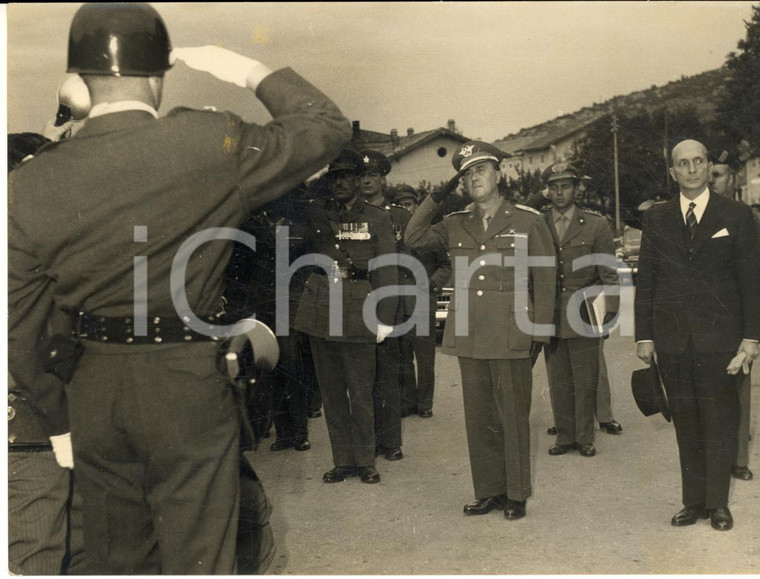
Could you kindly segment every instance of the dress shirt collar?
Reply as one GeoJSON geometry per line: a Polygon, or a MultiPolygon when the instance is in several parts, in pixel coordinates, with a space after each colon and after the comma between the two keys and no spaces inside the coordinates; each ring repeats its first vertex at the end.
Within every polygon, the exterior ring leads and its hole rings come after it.
{"type": "Polygon", "coordinates": [[[552,208],[552,218],[555,225],[558,224],[563,217],[567,217],[567,222],[568,226],[573,219],[575,212],[576,206],[573,204],[568,210],[567,212],[563,214],[558,212],[555,208],[552,208]]]}
{"type": "Polygon", "coordinates": [[[698,224],[700,223],[704,212],[708,203],[710,195],[708,187],[705,187],[704,191],[698,195],[695,199],[691,200],[686,197],[680,192],[679,196],[681,212],[685,223],[686,223],[686,213],[688,210],[690,203],[695,203],[694,213],[698,224]]]}
{"type": "Polygon", "coordinates": [[[93,106],[87,118],[93,118],[112,113],[128,111],[139,110],[147,112],[155,118],[158,118],[158,114],[156,110],[146,103],[134,100],[125,100],[123,101],[100,103],[93,106]]]}

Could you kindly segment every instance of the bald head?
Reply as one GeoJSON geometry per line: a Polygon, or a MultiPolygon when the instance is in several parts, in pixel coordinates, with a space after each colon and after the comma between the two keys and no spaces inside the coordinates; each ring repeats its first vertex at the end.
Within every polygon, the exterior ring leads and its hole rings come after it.
{"type": "Polygon", "coordinates": [[[695,140],[685,140],[678,143],[671,152],[671,162],[670,173],[672,178],[677,182],[682,193],[688,198],[692,199],[702,193],[709,183],[712,165],[709,161],[707,148],[701,143],[695,140]]]}

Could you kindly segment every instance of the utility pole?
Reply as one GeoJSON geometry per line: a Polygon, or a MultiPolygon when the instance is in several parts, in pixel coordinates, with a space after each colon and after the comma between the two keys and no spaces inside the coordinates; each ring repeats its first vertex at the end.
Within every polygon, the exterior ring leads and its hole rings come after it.
{"type": "Polygon", "coordinates": [[[668,148],[668,112],[666,107],[663,112],[664,116],[664,125],[663,148],[663,156],[665,167],[666,196],[666,200],[671,198],[670,187],[671,181],[669,171],[668,148]]]}
{"type": "Polygon", "coordinates": [[[618,143],[617,134],[618,132],[617,115],[613,113],[612,122],[613,143],[614,153],[614,172],[615,194],[615,214],[616,234],[619,238],[622,234],[620,210],[619,171],[618,166],[618,143]]]}

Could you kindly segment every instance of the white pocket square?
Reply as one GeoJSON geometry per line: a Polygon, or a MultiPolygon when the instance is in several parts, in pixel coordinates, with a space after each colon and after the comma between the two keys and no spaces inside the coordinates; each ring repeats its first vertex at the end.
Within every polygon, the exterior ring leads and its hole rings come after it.
{"type": "Polygon", "coordinates": [[[725,228],[723,228],[712,236],[713,239],[718,238],[725,237],[729,236],[729,231],[725,228]]]}

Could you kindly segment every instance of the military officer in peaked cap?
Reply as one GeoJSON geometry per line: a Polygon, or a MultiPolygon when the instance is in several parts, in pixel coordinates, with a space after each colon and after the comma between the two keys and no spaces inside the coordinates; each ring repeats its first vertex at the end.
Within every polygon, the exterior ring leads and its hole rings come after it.
{"type": "Polygon", "coordinates": [[[499,168],[503,153],[488,143],[470,141],[457,150],[452,159],[457,175],[441,190],[424,201],[412,216],[405,237],[406,245],[412,249],[448,247],[452,258],[454,288],[443,339],[443,353],[457,356],[460,364],[469,454],[476,501],[463,507],[465,515],[483,515],[496,508],[503,509],[506,519],[520,519],[526,514],[525,501],[531,494],[529,426],[532,380],[531,355],[550,339],[555,291],[554,254],[551,233],[538,211],[502,199],[497,187],[502,178],[499,168]],[[474,202],[473,208],[447,215],[436,225],[431,224],[441,201],[457,187],[460,177],[474,202]]]}
{"type": "MultiPolygon", "coordinates": [[[[377,455],[382,455],[388,460],[399,460],[403,458],[401,424],[402,409],[401,404],[401,354],[403,337],[389,337],[377,346],[377,369],[373,394],[374,400],[376,449],[377,455]]],[[[391,164],[385,155],[373,150],[365,150],[359,152],[362,162],[359,183],[363,200],[370,205],[384,209],[390,218],[396,242],[395,253],[401,252],[403,234],[410,217],[406,210],[387,201],[384,194],[386,182],[385,177],[391,172],[391,164]]],[[[392,319],[381,320],[389,325],[396,325],[403,321],[407,297],[403,296],[398,301],[398,307],[392,319]]],[[[397,269],[397,276],[402,272],[397,269]]]]}
{"type": "Polygon", "coordinates": [[[310,233],[308,249],[311,253],[329,257],[333,264],[328,272],[317,268],[307,279],[296,316],[294,328],[309,335],[335,466],[322,477],[325,483],[343,482],[346,477],[359,476],[363,483],[378,483],[381,477],[375,466],[375,440],[372,390],[376,371],[376,344],[382,342],[392,330],[386,321],[393,320],[397,306],[397,298],[380,299],[377,316],[380,323],[375,327],[368,327],[363,317],[363,308],[366,300],[373,301],[373,289],[397,284],[396,268],[386,267],[368,272],[368,261],[377,256],[395,252],[395,239],[389,216],[384,209],[365,203],[359,196],[358,179],[363,167],[362,157],[355,151],[346,148],[330,165],[326,176],[329,195],[312,201],[307,211],[310,233]],[[340,312],[330,307],[330,287],[341,283],[342,301],[340,312]],[[341,332],[331,329],[331,320],[342,322],[341,332]]]}
{"type": "Polygon", "coordinates": [[[415,189],[409,185],[403,184],[396,187],[392,197],[395,204],[400,206],[407,210],[412,215],[418,204],[418,199],[419,197],[415,189]]]}
{"type": "MultiPolygon", "coordinates": [[[[619,282],[616,270],[598,265],[576,268],[573,260],[594,254],[614,256],[615,249],[612,234],[605,218],[591,211],[581,209],[575,202],[581,175],[573,165],[561,162],[549,166],[543,173],[543,181],[547,185],[552,207],[544,216],[552,236],[557,258],[557,290],[554,315],[555,335],[545,353],[557,439],[548,452],[552,455],[560,455],[577,448],[582,456],[591,457],[597,453],[594,444],[594,425],[602,335],[589,326],[582,326],[580,322],[589,320],[585,302],[575,300],[587,287],[600,285],[617,286],[619,282]],[[574,313],[577,323],[571,323],[574,313]]],[[[611,321],[618,308],[619,298],[606,292],[606,314],[603,323],[611,321]]]]}

